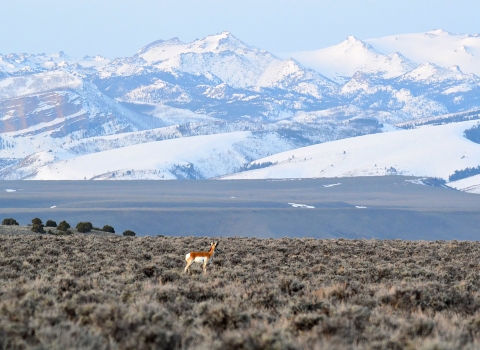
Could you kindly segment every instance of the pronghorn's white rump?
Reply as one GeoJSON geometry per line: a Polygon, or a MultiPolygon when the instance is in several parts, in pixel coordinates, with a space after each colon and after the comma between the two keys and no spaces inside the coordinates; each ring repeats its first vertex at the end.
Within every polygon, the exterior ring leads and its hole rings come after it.
{"type": "Polygon", "coordinates": [[[187,254],[186,254],[185,258],[186,262],[185,272],[188,272],[190,267],[194,262],[202,264],[203,270],[206,275],[206,266],[211,259],[213,258],[216,247],[218,246],[218,242],[213,242],[212,241],[210,250],[207,252],[191,252],[187,254]]]}

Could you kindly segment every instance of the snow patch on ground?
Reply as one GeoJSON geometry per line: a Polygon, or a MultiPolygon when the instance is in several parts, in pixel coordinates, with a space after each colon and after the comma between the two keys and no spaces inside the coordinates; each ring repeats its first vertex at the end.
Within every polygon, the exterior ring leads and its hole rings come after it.
{"type": "Polygon", "coordinates": [[[421,178],[419,179],[405,180],[405,182],[408,182],[413,184],[422,185],[426,186],[424,182],[425,179],[426,181],[426,178],[421,178]]]}
{"type": "Polygon", "coordinates": [[[336,184],[331,184],[323,185],[323,187],[327,188],[337,186],[342,184],[340,183],[334,183],[336,184]]]}
{"type": "Polygon", "coordinates": [[[291,203],[287,203],[293,207],[298,208],[306,208],[311,209],[316,207],[308,205],[303,204],[291,203]]]}

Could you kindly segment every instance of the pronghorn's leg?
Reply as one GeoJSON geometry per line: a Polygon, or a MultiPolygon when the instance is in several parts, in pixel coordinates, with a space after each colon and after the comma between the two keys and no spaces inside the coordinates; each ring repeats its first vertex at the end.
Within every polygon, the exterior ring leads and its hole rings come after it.
{"type": "Polygon", "coordinates": [[[209,261],[205,261],[203,265],[203,270],[205,275],[206,274],[206,270],[207,262],[209,261]]]}
{"type": "Polygon", "coordinates": [[[195,259],[191,259],[189,262],[187,259],[187,263],[185,269],[185,273],[189,272],[189,267],[193,264],[194,260],[195,259]]]}

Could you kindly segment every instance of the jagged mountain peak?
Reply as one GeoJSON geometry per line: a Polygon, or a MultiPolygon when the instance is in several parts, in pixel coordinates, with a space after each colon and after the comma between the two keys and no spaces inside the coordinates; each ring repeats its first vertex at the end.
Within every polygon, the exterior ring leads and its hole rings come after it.
{"type": "Polygon", "coordinates": [[[52,58],[61,59],[63,60],[70,59],[70,58],[64,51],[60,51],[57,53],[55,53],[49,56],[52,58]]]}
{"type": "Polygon", "coordinates": [[[388,78],[398,76],[414,69],[419,65],[417,64],[400,53],[395,51],[394,53],[384,56],[384,62],[385,64],[393,70],[384,74],[384,78],[388,78]]]}
{"type": "Polygon", "coordinates": [[[269,86],[272,81],[277,81],[285,79],[286,76],[307,77],[319,79],[330,82],[333,85],[337,85],[333,82],[319,73],[303,65],[294,58],[288,58],[284,60],[280,60],[276,61],[269,66],[266,72],[262,78],[259,82],[261,86],[269,86]],[[269,81],[271,82],[265,85],[265,81],[269,81]]]}
{"type": "Polygon", "coordinates": [[[280,62],[281,60],[268,52],[246,44],[228,31],[208,36],[201,39],[197,39],[189,43],[184,43],[175,38],[167,41],[160,40],[150,44],[141,49],[137,54],[131,57],[118,59],[99,71],[102,79],[114,76],[133,76],[150,72],[168,72],[175,75],[175,72],[182,72],[195,75],[205,75],[212,74],[233,87],[240,88],[259,86],[258,82],[268,69],[270,65],[280,62]]]}
{"type": "Polygon", "coordinates": [[[147,45],[137,52],[136,56],[142,58],[147,62],[152,63],[163,61],[177,57],[182,54],[194,54],[217,53],[225,51],[229,51],[243,53],[247,51],[258,52],[264,52],[243,42],[228,31],[223,32],[218,34],[207,36],[201,39],[197,39],[189,43],[184,43],[177,38],[173,38],[169,40],[159,40],[147,45]]]}
{"type": "Polygon", "coordinates": [[[288,58],[282,61],[282,63],[284,66],[288,66],[297,68],[305,68],[302,64],[295,59],[291,57],[288,58]]]}
{"type": "Polygon", "coordinates": [[[197,47],[203,49],[208,49],[214,51],[230,50],[234,50],[238,48],[251,48],[251,47],[236,37],[231,33],[227,31],[224,31],[220,33],[208,36],[204,38],[196,40],[190,44],[193,47],[197,47]]]}
{"type": "Polygon", "coordinates": [[[110,62],[110,60],[101,56],[90,57],[89,55],[79,59],[69,56],[65,52],[61,51],[53,54],[47,54],[43,53],[37,54],[17,54],[13,53],[5,55],[0,55],[0,77],[2,72],[4,76],[15,76],[29,74],[33,74],[48,71],[53,71],[59,69],[66,69],[72,72],[72,68],[74,69],[81,70],[90,69],[94,67],[98,68],[103,66],[110,62]]]}
{"type": "Polygon", "coordinates": [[[298,52],[290,54],[303,65],[317,71],[330,79],[342,84],[346,82],[358,71],[387,78],[397,77],[402,75],[416,67],[415,63],[399,53],[393,53],[389,55],[385,55],[367,43],[353,36],[350,36],[339,44],[333,46],[318,50],[298,52]]]}
{"type": "Polygon", "coordinates": [[[153,42],[141,48],[137,53],[137,55],[141,55],[149,51],[150,50],[158,48],[175,46],[185,44],[181,41],[180,41],[178,37],[176,37],[166,40],[160,39],[153,42]]]}
{"type": "Polygon", "coordinates": [[[103,60],[107,59],[107,58],[101,55],[89,56],[91,55],[84,55],[83,58],[86,59],[103,60]]]}
{"type": "Polygon", "coordinates": [[[313,79],[322,80],[326,84],[330,85],[332,89],[333,88],[338,85],[337,83],[314,70],[310,68],[305,66],[294,58],[291,57],[287,59],[282,61],[277,65],[282,67],[283,74],[292,74],[301,75],[305,77],[309,77],[309,79],[313,79]]]}
{"type": "Polygon", "coordinates": [[[403,79],[420,80],[424,80],[429,79],[437,75],[448,72],[445,68],[442,68],[433,63],[429,62],[426,62],[421,64],[416,68],[404,75],[403,79]]]}
{"type": "Polygon", "coordinates": [[[386,55],[387,58],[391,60],[401,60],[403,61],[415,63],[409,59],[399,52],[396,52],[386,55]]]}
{"type": "Polygon", "coordinates": [[[480,77],[480,35],[457,34],[446,31],[442,29],[437,29],[427,32],[404,34],[369,39],[364,40],[380,51],[386,53],[400,52],[411,60],[419,64],[426,62],[431,62],[442,67],[450,67],[457,64],[463,72],[469,73],[473,73],[480,77]]]}
{"type": "Polygon", "coordinates": [[[334,47],[338,51],[344,50],[345,52],[355,50],[363,50],[370,51],[376,54],[380,54],[381,53],[376,50],[369,44],[363,41],[352,35],[350,35],[343,41],[339,44],[334,47]]]}
{"type": "Polygon", "coordinates": [[[441,67],[431,62],[427,62],[420,65],[411,71],[405,74],[401,79],[404,80],[423,81],[423,82],[432,80],[435,81],[440,81],[453,79],[456,80],[461,80],[466,78],[466,76],[461,70],[458,66],[452,66],[447,68],[441,67]]]}
{"type": "Polygon", "coordinates": [[[439,28],[440,29],[434,29],[425,33],[425,35],[433,35],[437,36],[444,35],[456,35],[452,33],[439,28]]]}
{"type": "Polygon", "coordinates": [[[218,53],[226,51],[229,51],[241,54],[248,52],[256,53],[261,52],[266,52],[247,44],[235,36],[230,32],[226,31],[220,32],[222,33],[207,36],[203,38],[195,40],[186,46],[185,50],[189,52],[201,54],[204,53],[218,53]]]}

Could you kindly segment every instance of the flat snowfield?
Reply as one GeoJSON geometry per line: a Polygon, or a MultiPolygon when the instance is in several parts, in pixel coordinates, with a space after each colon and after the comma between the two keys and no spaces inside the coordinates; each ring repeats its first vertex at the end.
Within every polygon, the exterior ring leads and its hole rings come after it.
{"type": "Polygon", "coordinates": [[[139,236],[169,235],[176,236],[244,236],[269,237],[362,238],[430,240],[443,239],[476,240],[480,237],[480,195],[471,194],[440,187],[430,187],[420,184],[412,178],[399,176],[369,177],[320,179],[312,179],[165,181],[2,181],[0,189],[0,219],[11,217],[16,219],[21,225],[25,225],[36,216],[45,221],[49,219],[59,222],[65,219],[73,228],[79,221],[90,221],[95,226],[112,225],[120,235],[126,229],[134,230],[139,236]]]}

